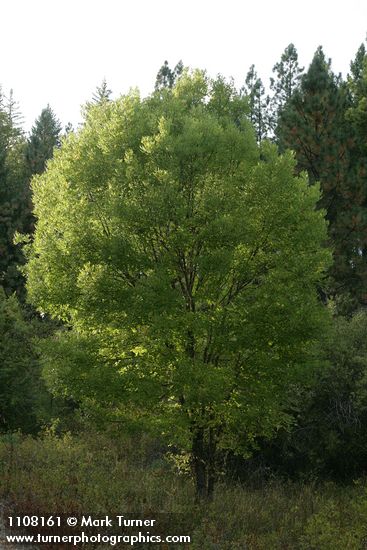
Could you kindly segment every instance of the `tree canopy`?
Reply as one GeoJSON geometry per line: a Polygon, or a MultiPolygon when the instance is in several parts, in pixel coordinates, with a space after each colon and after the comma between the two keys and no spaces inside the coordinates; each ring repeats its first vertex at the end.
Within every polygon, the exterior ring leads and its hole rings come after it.
{"type": "Polygon", "coordinates": [[[38,221],[27,267],[29,296],[39,309],[71,324],[73,331],[62,332],[48,350],[50,361],[49,377],[60,391],[89,403],[95,402],[123,418],[129,414],[144,418],[176,445],[190,453],[199,494],[211,493],[216,461],[219,451],[229,449],[246,454],[255,436],[268,434],[288,420],[284,409],[288,402],[290,385],[310,357],[310,350],[324,313],[317,300],[315,286],[328,262],[329,252],[321,246],[326,236],[323,212],[314,210],[319,190],[309,186],[305,175],[294,177],[295,161],[290,153],[279,157],[274,146],[263,144],[261,161],[254,133],[246,118],[238,119],[238,106],[243,100],[224,80],[212,83],[200,72],[185,73],[165,96],[158,93],[142,101],[136,93],[90,109],[85,127],[67,140],[49,164],[47,172],[33,181],[35,211],[38,221]]]}
{"type": "Polygon", "coordinates": [[[53,155],[54,148],[60,145],[60,141],[62,126],[49,105],[43,109],[40,115],[36,120],[31,132],[28,142],[26,156],[31,174],[41,174],[45,169],[46,163],[53,155]]]}

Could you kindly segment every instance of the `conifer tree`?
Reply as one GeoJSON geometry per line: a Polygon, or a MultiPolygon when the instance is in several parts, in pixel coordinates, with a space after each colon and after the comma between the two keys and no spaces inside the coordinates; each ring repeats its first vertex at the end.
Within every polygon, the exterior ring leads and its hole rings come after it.
{"type": "Polygon", "coordinates": [[[366,48],[363,42],[357,51],[355,58],[350,64],[351,72],[349,79],[352,84],[352,88],[356,88],[356,84],[361,83],[363,76],[363,72],[366,56],[366,48]]]}
{"type": "Polygon", "coordinates": [[[267,111],[269,103],[269,97],[265,97],[265,89],[262,80],[258,76],[254,65],[251,65],[246,77],[246,85],[240,90],[248,96],[249,112],[250,120],[255,130],[257,142],[260,144],[263,139],[266,138],[268,130],[268,115],[267,111]]]}
{"type": "Polygon", "coordinates": [[[8,101],[4,100],[3,108],[0,112],[0,248],[0,284],[8,294],[15,292],[21,300],[25,300],[25,292],[24,279],[19,269],[25,261],[21,248],[13,241],[17,232],[33,234],[34,220],[29,182],[32,175],[44,171],[47,160],[52,156],[54,146],[58,145],[61,126],[49,106],[43,110],[32,130],[30,138],[26,141],[20,125],[20,118],[17,105],[10,92],[8,101]]]}
{"type": "Polygon", "coordinates": [[[21,429],[27,432],[31,432],[37,429],[36,413],[37,401],[40,397],[40,391],[42,384],[39,374],[39,365],[37,361],[37,355],[31,342],[35,334],[35,329],[31,322],[26,322],[19,304],[15,296],[6,297],[4,290],[0,287],[0,433],[21,429]]]}
{"type": "Polygon", "coordinates": [[[351,126],[352,137],[350,150],[351,162],[347,183],[344,188],[344,195],[349,206],[345,210],[342,220],[344,227],[342,227],[345,242],[349,252],[348,263],[343,265],[344,269],[351,274],[351,290],[357,304],[367,305],[367,187],[366,183],[367,171],[367,58],[365,45],[363,43],[358,50],[355,58],[351,63],[351,74],[348,78],[351,105],[347,115],[348,121],[351,126]]]}
{"type": "Polygon", "coordinates": [[[293,43],[290,43],[285,49],[279,62],[274,65],[273,70],[275,77],[270,79],[270,88],[273,93],[271,100],[270,110],[271,112],[269,124],[272,130],[275,131],[277,119],[287,103],[298,88],[300,84],[301,76],[304,69],[298,65],[298,53],[293,43]]]}
{"type": "Polygon", "coordinates": [[[337,80],[331,70],[331,62],[325,58],[322,48],[319,47],[306,74],[302,78],[300,88],[295,91],[280,114],[277,130],[281,151],[290,148],[295,151],[299,171],[307,170],[311,183],[320,180],[320,176],[325,173],[325,157],[330,148],[330,143],[333,139],[340,121],[340,96],[338,89],[337,80]]]}
{"type": "Polygon", "coordinates": [[[19,108],[19,104],[17,100],[15,100],[13,91],[14,90],[10,89],[9,96],[7,99],[5,107],[9,121],[10,126],[12,131],[12,136],[13,140],[16,140],[18,136],[24,135],[23,134],[22,126],[23,122],[23,117],[19,108]]]}
{"type": "Polygon", "coordinates": [[[310,183],[320,182],[322,195],[319,206],[326,209],[326,217],[329,222],[329,238],[334,250],[334,261],[330,273],[332,277],[329,292],[337,298],[341,311],[345,312],[354,308],[360,303],[362,287],[358,265],[360,264],[360,249],[358,237],[359,209],[361,189],[358,183],[356,162],[360,154],[355,151],[355,133],[347,116],[347,112],[351,105],[351,95],[340,77],[336,77],[331,70],[331,61],[326,59],[321,47],[319,47],[306,74],[302,77],[300,87],[293,94],[280,114],[276,131],[281,149],[292,148],[295,152],[298,172],[307,171],[310,183]]]}
{"type": "Polygon", "coordinates": [[[93,102],[97,104],[103,103],[110,100],[110,97],[113,91],[109,89],[105,78],[104,77],[100,86],[97,86],[95,93],[93,95],[93,102]]]}
{"type": "Polygon", "coordinates": [[[54,148],[60,146],[60,136],[62,127],[60,122],[56,117],[53,111],[48,104],[47,107],[43,110],[32,128],[31,134],[28,140],[26,156],[29,168],[30,174],[41,174],[45,169],[47,160],[52,158],[54,148]]]}
{"type": "Polygon", "coordinates": [[[9,100],[0,91],[0,284],[8,294],[16,291],[20,297],[24,292],[24,280],[16,267],[23,262],[23,256],[19,247],[14,244],[13,239],[16,231],[24,231],[28,229],[26,221],[29,209],[29,200],[24,155],[25,141],[20,127],[16,125],[17,120],[14,100],[11,92],[9,100]]]}
{"type": "Polygon", "coordinates": [[[182,60],[179,61],[174,68],[175,69],[170,69],[167,59],[164,63],[159,70],[156,77],[155,88],[156,91],[161,90],[165,88],[169,88],[169,89],[173,87],[177,79],[182,73],[184,68],[182,60]]]}

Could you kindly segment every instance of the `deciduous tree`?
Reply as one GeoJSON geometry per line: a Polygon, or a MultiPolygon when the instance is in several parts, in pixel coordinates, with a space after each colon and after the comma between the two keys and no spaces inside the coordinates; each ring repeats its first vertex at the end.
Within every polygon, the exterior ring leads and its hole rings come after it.
{"type": "Polygon", "coordinates": [[[255,436],[270,436],[278,427],[287,423],[286,407],[291,397],[291,385],[310,361],[312,345],[327,312],[318,304],[315,288],[330,255],[322,245],[326,235],[322,211],[315,211],[318,189],[308,186],[306,176],[294,177],[294,160],[289,152],[280,158],[272,145],[263,148],[261,162],[253,131],[246,119],[238,119],[238,96],[232,87],[212,84],[201,72],[183,75],[171,92],[143,100],[135,93],[91,110],[85,125],[76,135],[70,135],[49,165],[46,173],[34,180],[34,204],[38,221],[27,267],[29,295],[38,308],[71,324],[73,331],[64,331],[46,347],[49,360],[48,377],[55,390],[128,422],[142,420],[190,457],[199,497],[212,495],[219,455],[229,449],[240,454],[249,453],[255,436]]]}

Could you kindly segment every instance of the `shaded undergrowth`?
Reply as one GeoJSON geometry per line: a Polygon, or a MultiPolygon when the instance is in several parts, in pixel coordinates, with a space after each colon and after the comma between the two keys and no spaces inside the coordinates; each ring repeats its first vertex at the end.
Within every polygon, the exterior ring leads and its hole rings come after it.
{"type": "MultiPolygon", "coordinates": [[[[47,513],[55,516],[63,514],[92,514],[96,517],[106,515],[134,513],[136,517],[157,517],[162,526],[165,522],[163,518],[170,518],[164,528],[175,534],[189,534],[192,538],[191,549],[292,550],[361,550],[367,547],[367,496],[365,483],[361,480],[348,487],[327,483],[319,485],[275,481],[254,487],[239,485],[223,481],[217,486],[213,502],[200,506],[194,504],[194,490],[189,478],[178,474],[164,458],[161,447],[151,440],[142,438],[118,440],[96,434],[77,436],[65,435],[61,438],[49,433],[38,439],[16,434],[3,436],[0,440],[0,499],[19,513],[47,513]]],[[[184,548],[182,544],[171,548],[184,548]]]]}

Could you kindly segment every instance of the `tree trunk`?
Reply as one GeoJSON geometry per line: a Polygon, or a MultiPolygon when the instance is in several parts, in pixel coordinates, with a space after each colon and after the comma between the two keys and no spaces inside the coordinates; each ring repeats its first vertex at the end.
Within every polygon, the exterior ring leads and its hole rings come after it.
{"type": "Polygon", "coordinates": [[[204,447],[204,432],[203,428],[198,428],[194,433],[193,439],[192,450],[192,458],[193,466],[196,488],[196,500],[199,501],[206,497],[206,469],[204,447]]]}
{"type": "Polygon", "coordinates": [[[213,499],[214,488],[216,477],[215,465],[216,445],[215,437],[213,428],[209,428],[209,436],[207,458],[207,497],[209,501],[213,499]]]}
{"type": "Polygon", "coordinates": [[[214,487],[216,478],[215,475],[215,449],[213,444],[212,429],[209,429],[209,441],[205,441],[205,432],[204,428],[196,428],[193,435],[192,452],[192,462],[196,491],[196,502],[201,502],[204,500],[211,500],[213,497],[214,487]]]}

